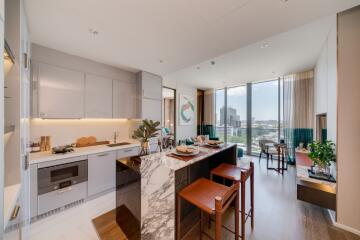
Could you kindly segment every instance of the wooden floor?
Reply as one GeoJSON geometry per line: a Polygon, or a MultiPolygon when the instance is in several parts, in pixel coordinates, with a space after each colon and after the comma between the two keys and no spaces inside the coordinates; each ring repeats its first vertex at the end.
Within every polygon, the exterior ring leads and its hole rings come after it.
{"type": "Polygon", "coordinates": [[[115,209],[108,212],[92,220],[100,239],[103,240],[123,240],[127,239],[132,240],[136,240],[140,239],[140,223],[130,211],[128,208],[123,205],[115,209]],[[117,212],[123,218],[117,220],[116,218],[117,212]]]}
{"type": "MultiPolygon", "coordinates": [[[[246,239],[257,240],[356,240],[360,240],[360,237],[336,228],[332,226],[327,210],[321,208],[304,202],[296,200],[296,186],[295,167],[289,165],[289,169],[283,176],[274,171],[266,169],[266,160],[263,158],[260,165],[257,158],[253,158],[255,165],[255,228],[251,232],[250,222],[247,223],[246,234],[246,239]]],[[[127,239],[124,233],[118,226],[115,219],[115,210],[112,211],[94,220],[94,224],[102,240],[127,239]]],[[[186,218],[184,222],[186,229],[193,228],[185,237],[186,240],[194,240],[199,239],[199,225],[194,224],[195,216],[199,216],[197,212],[193,212],[193,216],[191,215],[186,218]]],[[[233,230],[233,211],[228,211],[225,217],[225,225],[233,230]]],[[[223,239],[235,239],[233,234],[223,229],[223,239]]],[[[213,236],[213,231],[214,223],[211,229],[205,229],[209,234],[213,236]]],[[[247,208],[249,205],[249,198],[247,199],[247,208]]],[[[244,161],[250,160],[246,156],[244,161]]],[[[203,236],[203,239],[207,240],[207,236],[203,236]]],[[[249,192],[247,192],[247,196],[249,197],[249,192]]],[[[249,185],[246,189],[249,190],[249,185]]]]}
{"type": "MultiPolygon", "coordinates": [[[[360,237],[334,227],[331,222],[328,212],[324,209],[296,199],[296,187],[295,166],[289,166],[289,169],[283,176],[274,171],[266,169],[266,160],[262,159],[260,165],[257,157],[253,158],[255,165],[255,227],[251,232],[250,221],[248,221],[246,231],[246,239],[257,240],[353,240],[360,240],[360,237]]],[[[198,225],[184,238],[187,240],[199,239],[199,227],[198,225]]],[[[233,212],[230,210],[225,218],[226,226],[233,230],[234,219],[233,221],[233,212]]],[[[233,234],[223,229],[223,239],[235,239],[233,234]]],[[[211,229],[206,231],[213,236],[213,232],[214,222],[211,229]]],[[[246,206],[249,207],[249,193],[247,190],[247,201],[246,206]]],[[[203,239],[209,239],[203,235],[203,239]]],[[[251,186],[247,186],[248,191],[251,186]]],[[[245,157],[245,161],[249,159],[245,157]]]]}

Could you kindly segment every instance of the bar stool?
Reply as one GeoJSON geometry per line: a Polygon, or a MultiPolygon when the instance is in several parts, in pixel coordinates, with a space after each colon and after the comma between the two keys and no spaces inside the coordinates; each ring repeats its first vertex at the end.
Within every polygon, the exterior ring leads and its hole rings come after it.
{"type": "Polygon", "coordinates": [[[254,224],[254,163],[250,161],[250,167],[246,168],[236,167],[238,166],[224,163],[220,165],[211,171],[211,179],[213,179],[213,175],[220,176],[225,180],[226,179],[233,181],[233,184],[239,184],[240,181],[241,192],[240,196],[241,200],[241,205],[240,209],[241,217],[241,233],[240,237],[245,240],[245,224],[248,218],[251,217],[251,227],[253,230],[254,224]],[[250,191],[251,195],[251,208],[247,213],[245,209],[246,182],[250,177],[250,183],[251,187],[250,191]]]}
{"type": "Polygon", "coordinates": [[[203,211],[211,215],[215,215],[215,220],[216,224],[215,231],[215,240],[221,240],[222,216],[230,206],[233,202],[235,205],[235,209],[237,209],[237,214],[235,214],[235,239],[237,240],[239,235],[239,183],[234,184],[230,187],[229,187],[216,183],[204,178],[201,178],[192,183],[180,191],[177,196],[177,219],[176,226],[177,228],[176,239],[179,240],[181,239],[181,229],[180,225],[181,217],[181,200],[183,199],[200,209],[200,240],[203,234],[212,239],[207,233],[203,231],[203,211]]]}

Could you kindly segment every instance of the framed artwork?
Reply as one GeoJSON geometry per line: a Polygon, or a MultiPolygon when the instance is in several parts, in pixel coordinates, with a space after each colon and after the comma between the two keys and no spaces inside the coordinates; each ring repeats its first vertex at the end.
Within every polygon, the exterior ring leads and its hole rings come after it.
{"type": "Polygon", "coordinates": [[[180,94],[179,107],[179,125],[193,125],[195,121],[195,111],[194,98],[190,96],[186,95],[180,94]]]}

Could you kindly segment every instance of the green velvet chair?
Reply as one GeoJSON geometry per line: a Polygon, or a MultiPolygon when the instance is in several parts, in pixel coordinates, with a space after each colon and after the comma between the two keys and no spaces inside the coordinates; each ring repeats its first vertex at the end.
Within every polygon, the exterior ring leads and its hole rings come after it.
{"type": "Polygon", "coordinates": [[[237,147],[237,158],[242,158],[243,156],[243,149],[239,147],[237,147]]]}

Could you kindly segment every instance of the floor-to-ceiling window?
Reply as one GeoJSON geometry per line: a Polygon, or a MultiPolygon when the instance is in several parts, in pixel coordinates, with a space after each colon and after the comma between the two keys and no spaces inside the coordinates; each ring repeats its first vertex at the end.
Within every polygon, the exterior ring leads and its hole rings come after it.
{"type": "Polygon", "coordinates": [[[247,101],[246,86],[240,86],[236,87],[232,87],[227,89],[227,126],[228,130],[227,141],[235,143],[245,151],[247,146],[247,140],[246,136],[247,128],[247,101]]]}
{"type": "Polygon", "coordinates": [[[237,143],[239,147],[245,149],[251,149],[251,153],[257,155],[260,151],[259,140],[262,139],[272,140],[276,142],[283,138],[282,127],[283,118],[282,117],[282,80],[274,80],[249,84],[249,89],[245,86],[239,86],[216,90],[216,135],[223,141],[226,133],[228,143],[229,142],[237,143]],[[247,132],[251,132],[251,141],[247,142],[247,132]],[[252,116],[247,116],[248,112],[252,116]],[[250,94],[248,99],[246,96],[250,94]],[[250,109],[252,111],[246,111],[250,109]]]}
{"type": "Polygon", "coordinates": [[[279,81],[275,80],[273,81],[269,81],[257,83],[252,84],[252,111],[251,126],[252,130],[251,145],[251,151],[254,155],[260,153],[259,140],[262,139],[272,140],[276,142],[278,141],[279,133],[279,85],[278,87],[279,81]]]}
{"type": "Polygon", "coordinates": [[[220,90],[216,90],[216,93],[215,98],[216,96],[215,106],[216,110],[215,108],[216,128],[216,136],[219,137],[220,140],[224,141],[225,129],[225,120],[224,122],[225,116],[225,89],[218,89],[220,90]]]}

